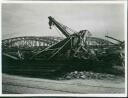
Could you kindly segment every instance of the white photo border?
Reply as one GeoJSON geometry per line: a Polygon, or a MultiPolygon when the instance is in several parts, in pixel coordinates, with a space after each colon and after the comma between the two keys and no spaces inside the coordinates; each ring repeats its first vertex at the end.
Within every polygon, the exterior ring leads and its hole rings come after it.
{"type": "MultiPolygon", "coordinates": [[[[93,4],[123,4],[124,6],[124,11],[125,15],[124,16],[124,21],[125,25],[124,27],[125,31],[125,35],[124,33],[125,37],[125,93],[123,94],[2,94],[2,62],[0,58],[0,62],[1,65],[0,70],[0,96],[7,97],[11,96],[11,97],[15,96],[13,97],[28,97],[26,96],[30,97],[37,96],[37,97],[42,96],[54,96],[58,97],[56,96],[71,97],[126,97],[127,95],[127,1],[3,1],[5,0],[1,1],[0,8],[0,13],[2,14],[2,4],[9,3],[7,4],[11,3],[9,4],[14,3],[22,3],[20,4],[25,3],[44,3],[42,4],[49,3],[72,3],[70,4],[75,3],[80,3],[91,4],[95,3],[93,4]]],[[[0,20],[1,24],[0,29],[1,33],[0,38],[1,40],[2,32],[2,18],[0,20]]],[[[1,51],[0,51],[0,56],[1,55],[1,51]]],[[[0,43],[1,45],[1,41],[0,39],[0,43]]],[[[1,47],[0,48],[2,51],[1,47]]],[[[2,15],[0,16],[2,17],[2,15]]]]}

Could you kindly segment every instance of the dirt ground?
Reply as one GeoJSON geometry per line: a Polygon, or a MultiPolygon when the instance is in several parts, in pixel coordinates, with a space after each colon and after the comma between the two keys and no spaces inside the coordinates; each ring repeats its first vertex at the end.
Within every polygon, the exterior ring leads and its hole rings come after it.
{"type": "Polygon", "coordinates": [[[4,74],[2,76],[2,93],[5,94],[124,94],[125,88],[124,78],[118,77],[114,78],[116,79],[90,79],[92,78],[85,79],[77,78],[71,79],[65,80],[67,79],[53,80],[47,79],[31,78],[19,76],[4,74]]]}

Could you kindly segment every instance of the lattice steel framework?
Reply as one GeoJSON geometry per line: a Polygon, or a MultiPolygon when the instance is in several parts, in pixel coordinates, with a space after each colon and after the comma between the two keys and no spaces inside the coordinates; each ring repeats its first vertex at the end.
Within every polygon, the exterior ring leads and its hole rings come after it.
{"type": "Polygon", "coordinates": [[[63,39],[59,37],[41,37],[29,36],[25,36],[23,37],[17,37],[8,39],[2,40],[2,48],[3,50],[12,49],[31,49],[39,47],[37,48],[41,47],[39,48],[43,47],[47,47],[56,43],[60,41],[61,40],[63,39]]]}

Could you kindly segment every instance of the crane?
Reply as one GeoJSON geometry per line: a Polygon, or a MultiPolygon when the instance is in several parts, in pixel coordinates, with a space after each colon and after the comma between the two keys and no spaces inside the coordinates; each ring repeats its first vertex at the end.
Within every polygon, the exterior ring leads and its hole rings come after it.
{"type": "Polygon", "coordinates": [[[51,30],[51,26],[54,25],[67,37],[70,37],[70,35],[66,30],[66,26],[63,26],[53,18],[51,16],[47,17],[49,18],[49,25],[51,30]],[[65,29],[64,30],[64,28],[65,28],[65,29]]]}
{"type": "Polygon", "coordinates": [[[50,59],[51,59],[59,53],[63,53],[67,50],[69,53],[70,57],[73,56],[71,57],[85,58],[89,57],[89,53],[90,54],[86,46],[86,43],[87,37],[91,36],[91,33],[87,30],[82,30],[78,32],[77,32],[66,26],[60,23],[53,18],[53,17],[50,16],[48,17],[49,21],[49,25],[51,30],[52,26],[56,26],[62,33],[63,34],[64,34],[66,38],[58,43],[51,46],[41,51],[33,56],[32,58],[37,55],[39,54],[43,54],[45,52],[51,50],[49,51],[53,50],[52,53],[53,54],[48,57],[50,61],[50,59]],[[73,32],[73,34],[70,34],[69,31],[73,32]],[[83,56],[84,52],[86,55],[86,57],[83,56]]]}
{"type": "Polygon", "coordinates": [[[49,25],[51,30],[53,25],[54,26],[58,28],[66,38],[65,38],[61,41],[48,47],[43,50],[38,52],[30,58],[35,58],[39,57],[39,58],[48,60],[52,60],[56,58],[58,58],[55,60],[62,59],[60,60],[66,59],[70,60],[75,58],[82,60],[95,60],[101,60],[106,58],[107,60],[108,56],[108,53],[111,52],[113,52],[109,55],[114,54],[115,56],[115,53],[110,49],[116,50],[118,46],[109,41],[102,39],[94,37],[91,37],[91,33],[87,30],[74,31],[68,27],[60,23],[52,17],[50,16],[48,17],[49,21],[49,25]],[[70,30],[74,33],[72,34],[70,34],[69,30],[70,30]],[[105,52],[105,56],[104,54],[105,52]]]}

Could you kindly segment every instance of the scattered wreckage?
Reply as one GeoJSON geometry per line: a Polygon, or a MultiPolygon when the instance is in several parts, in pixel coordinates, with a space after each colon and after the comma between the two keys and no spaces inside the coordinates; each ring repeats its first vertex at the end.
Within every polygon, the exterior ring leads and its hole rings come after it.
{"type": "Polygon", "coordinates": [[[51,72],[65,72],[77,70],[80,71],[85,70],[89,70],[98,72],[111,73],[121,73],[113,68],[116,66],[125,68],[124,67],[124,42],[109,36],[105,36],[111,39],[117,41],[117,43],[114,43],[110,41],[101,38],[93,37],[91,33],[87,30],[82,30],[78,32],[77,32],[66,26],[60,23],[50,16],[48,17],[49,21],[49,25],[51,30],[53,26],[60,30],[65,37],[66,38],[56,37],[41,37],[29,36],[12,38],[3,40],[2,43],[2,58],[3,72],[12,71],[12,66],[18,69],[21,69],[21,71],[26,69],[41,70],[40,74],[44,71],[51,72]],[[72,32],[73,34],[69,33],[72,32]]]}

